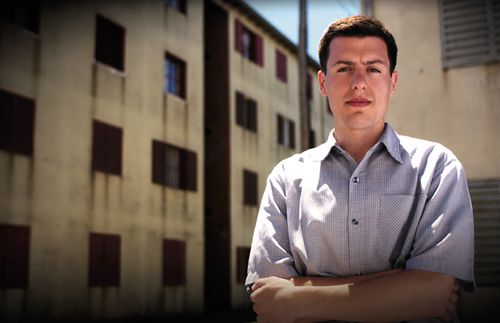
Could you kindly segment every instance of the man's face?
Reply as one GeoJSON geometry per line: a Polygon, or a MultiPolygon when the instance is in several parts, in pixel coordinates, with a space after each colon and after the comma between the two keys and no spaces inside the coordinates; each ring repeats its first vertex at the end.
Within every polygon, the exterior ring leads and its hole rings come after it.
{"type": "Polygon", "coordinates": [[[389,68],[389,61],[386,45],[382,39],[374,36],[360,37],[346,37],[342,36],[334,38],[330,43],[326,74],[322,71],[318,72],[318,78],[322,95],[328,97],[330,108],[334,116],[336,131],[359,131],[370,130],[377,132],[383,130],[389,97],[393,95],[397,81],[397,72],[393,72],[392,77],[389,68]]]}

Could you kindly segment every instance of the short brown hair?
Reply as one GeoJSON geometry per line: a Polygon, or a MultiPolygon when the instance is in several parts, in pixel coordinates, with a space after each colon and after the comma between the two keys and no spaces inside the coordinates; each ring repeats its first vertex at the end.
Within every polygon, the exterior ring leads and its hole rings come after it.
{"type": "Polygon", "coordinates": [[[333,22],[328,28],[320,40],[318,54],[319,54],[320,66],[325,74],[327,71],[327,62],[329,55],[329,46],[333,38],[340,36],[354,37],[375,36],[381,38],[386,44],[388,56],[390,64],[390,73],[392,74],[396,67],[397,53],[397,46],[393,36],[384,26],[381,22],[373,18],[360,15],[358,15],[339,19],[333,22]]]}

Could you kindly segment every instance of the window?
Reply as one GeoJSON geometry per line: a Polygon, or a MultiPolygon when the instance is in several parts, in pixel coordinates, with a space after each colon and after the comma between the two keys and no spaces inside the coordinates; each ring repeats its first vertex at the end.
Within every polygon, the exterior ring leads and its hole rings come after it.
{"type": "Polygon", "coordinates": [[[330,108],[329,102],[327,97],[323,98],[325,99],[326,107],[326,112],[331,115],[333,116],[332,112],[330,108]]]}
{"type": "Polygon", "coordinates": [[[93,125],[93,135],[92,158],[92,170],[99,171],[116,175],[121,175],[122,169],[122,129],[117,127],[113,126],[94,120],[93,125]]]}
{"type": "Polygon", "coordinates": [[[193,191],[197,191],[197,157],[196,153],[188,150],[179,148],[169,144],[155,140],[153,140],[152,145],[153,154],[152,181],[155,183],[170,187],[193,191]]]}
{"type": "Polygon", "coordinates": [[[483,64],[495,62],[500,62],[500,2],[496,0],[459,1],[455,0],[440,0],[441,43],[442,51],[442,59],[444,68],[451,68],[483,64]]]}
{"type": "Polygon", "coordinates": [[[295,148],[295,123],[278,114],[277,116],[278,144],[282,145],[285,147],[293,149],[295,148]]]}
{"type": "Polygon", "coordinates": [[[4,289],[11,288],[28,288],[29,268],[30,238],[30,228],[27,226],[0,224],[0,288],[4,289]]]}
{"type": "Polygon", "coordinates": [[[244,170],[243,173],[244,181],[243,179],[244,200],[244,204],[246,205],[253,206],[257,206],[258,202],[258,198],[257,185],[258,178],[257,173],[248,170],[244,170]]]}
{"type": "Polygon", "coordinates": [[[308,100],[312,100],[313,98],[313,77],[311,74],[307,74],[307,82],[306,95],[308,100]]]}
{"type": "Polygon", "coordinates": [[[110,286],[119,286],[120,282],[120,236],[111,234],[90,233],[89,252],[89,286],[99,286],[103,287],[110,286]]]}
{"type": "Polygon", "coordinates": [[[185,285],[186,281],[186,245],[184,241],[179,240],[167,239],[163,239],[163,286],[178,286],[185,285]]]}
{"type": "Polygon", "coordinates": [[[287,56],[277,49],[276,52],[276,77],[280,80],[285,83],[287,82],[287,56]]]}
{"type": "Polygon", "coordinates": [[[8,152],[32,156],[33,154],[33,141],[34,125],[35,103],[33,100],[1,90],[0,91],[0,149],[8,152]]]}
{"type": "Polygon", "coordinates": [[[165,4],[166,6],[174,9],[184,14],[188,13],[187,12],[187,1],[185,0],[165,0],[165,4]]]}
{"type": "Polygon", "coordinates": [[[248,247],[237,247],[237,257],[236,255],[237,263],[237,269],[236,273],[237,275],[236,277],[237,283],[242,283],[244,284],[246,279],[247,273],[248,263],[250,252],[250,248],[248,247]]]}
{"type": "Polygon", "coordinates": [[[95,59],[100,62],[110,66],[120,71],[124,71],[124,66],[125,34],[125,29],[119,25],[97,14],[96,22],[95,49],[95,59]]]}
{"type": "Polygon", "coordinates": [[[1,5],[0,4],[1,17],[7,21],[13,24],[21,27],[36,34],[40,33],[39,32],[40,6],[40,0],[18,0],[16,1],[12,0],[10,1],[3,1],[1,5]]]}
{"type": "Polygon", "coordinates": [[[165,61],[165,92],[170,93],[182,98],[186,98],[186,77],[185,79],[186,71],[186,66],[185,62],[169,54],[166,54],[165,61]]]}
{"type": "Polygon", "coordinates": [[[316,145],[316,135],[314,130],[312,129],[310,129],[309,134],[309,147],[315,147],[316,145]]]}
{"type": "Polygon", "coordinates": [[[500,286],[500,249],[500,180],[484,180],[468,181],[474,215],[475,235],[475,262],[474,267],[476,282],[478,286],[500,286]]]}
{"type": "Polygon", "coordinates": [[[244,57],[250,60],[260,66],[263,66],[263,43],[262,38],[247,28],[237,19],[235,21],[235,47],[236,51],[240,53],[244,57]]]}
{"type": "Polygon", "coordinates": [[[237,124],[250,131],[257,132],[257,105],[256,101],[246,97],[241,92],[236,92],[236,120],[237,124]]]}

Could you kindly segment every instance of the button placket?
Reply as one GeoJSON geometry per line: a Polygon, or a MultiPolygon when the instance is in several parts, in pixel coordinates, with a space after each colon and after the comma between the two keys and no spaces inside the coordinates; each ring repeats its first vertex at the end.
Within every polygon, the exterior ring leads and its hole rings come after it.
{"type": "Polygon", "coordinates": [[[351,176],[349,186],[349,215],[348,219],[349,251],[349,266],[352,271],[359,271],[362,260],[359,249],[363,242],[363,232],[364,228],[361,224],[361,220],[363,216],[363,205],[365,197],[360,174],[359,172],[354,172],[351,176]]]}

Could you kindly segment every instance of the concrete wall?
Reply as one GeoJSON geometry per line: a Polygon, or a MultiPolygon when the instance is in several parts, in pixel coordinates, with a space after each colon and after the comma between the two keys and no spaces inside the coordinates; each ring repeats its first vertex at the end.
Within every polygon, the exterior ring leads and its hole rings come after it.
{"type": "MultiPolygon", "coordinates": [[[[398,86],[389,108],[388,120],[400,133],[439,142],[451,149],[463,164],[468,180],[496,179],[500,178],[500,146],[498,142],[500,135],[500,63],[443,70],[441,59],[440,26],[438,0],[409,1],[386,0],[374,2],[374,16],[384,22],[394,35],[399,46],[398,65],[399,77],[398,86]]],[[[498,304],[500,297],[500,286],[484,286],[479,286],[474,293],[461,293],[459,300],[459,314],[463,322],[482,322],[490,321],[499,315],[498,304]]],[[[490,238],[494,241],[495,227],[489,226],[490,238]]],[[[487,227],[476,227],[476,232],[484,231],[487,227]]]]}
{"type": "Polygon", "coordinates": [[[441,61],[440,24],[437,0],[409,1],[384,0],[374,2],[374,16],[384,22],[394,35],[399,46],[398,70],[400,74],[396,93],[390,105],[388,116],[388,120],[400,133],[423,138],[442,143],[453,151],[464,165],[468,179],[500,178],[500,151],[498,143],[500,132],[498,125],[500,118],[500,64],[480,65],[469,67],[444,70],[441,61]]]}
{"type": "Polygon", "coordinates": [[[0,39],[0,88],[36,100],[33,158],[0,151],[0,222],[31,226],[31,242],[29,288],[25,290],[4,290],[0,295],[2,310],[8,317],[77,316],[105,317],[138,313],[201,311],[203,302],[203,163],[203,79],[199,73],[203,71],[202,28],[203,1],[189,1],[187,16],[168,8],[159,1],[121,1],[49,2],[42,7],[39,36],[2,21],[0,39]],[[198,191],[192,192],[172,189],[151,183],[152,139],[158,139],[196,152],[198,157],[198,191]],[[121,282],[119,287],[89,288],[87,280],[89,232],[110,233],[121,235],[121,282]],[[92,122],[95,118],[123,129],[122,176],[117,176],[91,171],[92,122]],[[125,71],[121,72],[95,61],[94,57],[96,13],[101,15],[126,28],[125,71]],[[162,241],[165,237],[184,240],[187,247],[186,286],[171,288],[162,287],[162,241]],[[187,65],[187,96],[185,100],[164,93],[164,58],[165,50],[185,60],[187,65]]]}

